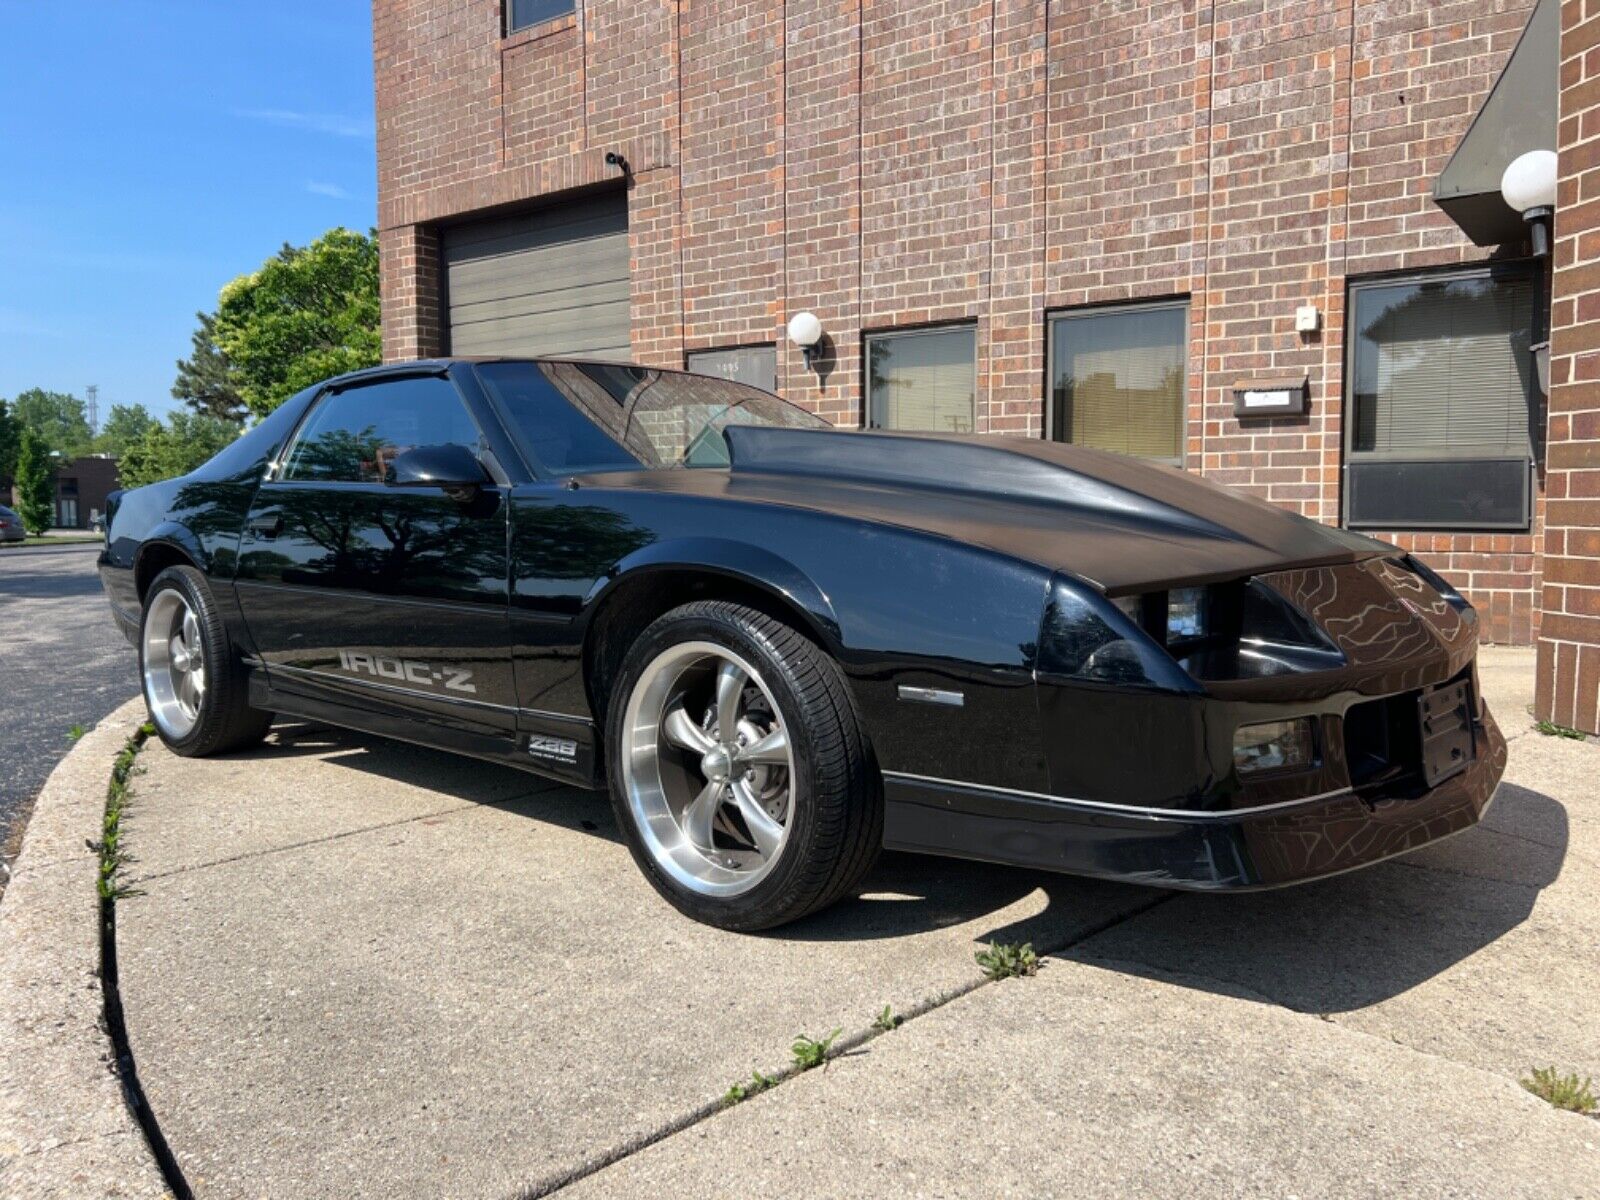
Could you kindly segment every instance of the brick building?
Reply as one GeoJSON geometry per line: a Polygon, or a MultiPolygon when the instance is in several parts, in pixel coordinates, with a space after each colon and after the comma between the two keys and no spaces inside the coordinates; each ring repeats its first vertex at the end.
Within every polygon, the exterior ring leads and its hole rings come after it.
{"type": "Polygon", "coordinates": [[[443,353],[587,353],[726,373],[763,384],[839,423],[1054,436],[1172,461],[1327,522],[1345,522],[1421,552],[1480,606],[1486,640],[1540,645],[1542,714],[1600,729],[1600,222],[1600,16],[1575,0],[1536,0],[845,0],[827,5],[761,0],[374,0],[385,354],[393,359],[443,353]],[[1523,224],[1499,201],[1503,237],[1475,245],[1433,194],[1526,30],[1553,69],[1512,91],[1534,111],[1535,145],[1561,153],[1553,258],[1535,257],[1523,224]],[[813,365],[784,336],[788,318],[812,311],[826,332],[813,365]],[[1531,351],[1550,329],[1548,404],[1531,351]]]}

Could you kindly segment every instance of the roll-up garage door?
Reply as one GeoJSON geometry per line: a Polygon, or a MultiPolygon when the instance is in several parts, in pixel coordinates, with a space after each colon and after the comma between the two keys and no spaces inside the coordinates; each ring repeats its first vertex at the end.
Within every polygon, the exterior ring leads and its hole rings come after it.
{"type": "Polygon", "coordinates": [[[567,355],[626,360],[630,357],[630,277],[625,194],[618,192],[509,217],[496,217],[445,228],[443,238],[451,353],[458,355],[567,355]]]}

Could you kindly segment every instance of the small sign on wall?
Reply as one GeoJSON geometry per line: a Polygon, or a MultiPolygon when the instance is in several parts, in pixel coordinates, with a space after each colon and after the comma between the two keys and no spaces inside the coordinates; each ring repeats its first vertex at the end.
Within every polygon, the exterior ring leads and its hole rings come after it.
{"type": "Polygon", "coordinates": [[[1255,417],[1273,417],[1304,414],[1308,410],[1309,390],[1309,378],[1305,376],[1289,379],[1240,380],[1234,387],[1234,414],[1243,419],[1255,417]]]}

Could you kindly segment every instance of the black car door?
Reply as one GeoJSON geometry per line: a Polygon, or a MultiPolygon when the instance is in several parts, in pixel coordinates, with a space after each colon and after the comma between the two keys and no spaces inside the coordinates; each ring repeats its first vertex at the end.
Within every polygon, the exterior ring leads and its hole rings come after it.
{"type": "Polygon", "coordinates": [[[469,494],[436,486],[393,486],[393,462],[406,449],[458,444],[484,459],[486,443],[478,423],[450,380],[437,374],[382,378],[331,392],[318,400],[256,494],[242,537],[236,581],[239,604],[274,691],[355,709],[368,716],[368,727],[385,728],[384,718],[422,720],[444,731],[514,737],[516,703],[508,642],[507,489],[489,480],[469,494]]]}

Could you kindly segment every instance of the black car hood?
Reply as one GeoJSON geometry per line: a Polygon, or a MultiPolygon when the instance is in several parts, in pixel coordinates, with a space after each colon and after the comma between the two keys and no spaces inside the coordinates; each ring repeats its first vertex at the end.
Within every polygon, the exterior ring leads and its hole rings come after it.
{"type": "MultiPolygon", "coordinates": [[[[1065,444],[1026,438],[864,432],[729,425],[725,430],[731,457],[730,473],[706,471],[643,472],[633,477],[641,484],[675,491],[718,492],[732,499],[779,503],[946,536],[1073,574],[1111,595],[1227,579],[1273,570],[1351,562],[1396,551],[1387,544],[1307,519],[1175,468],[1065,444]]],[[[596,476],[597,486],[617,486],[617,477],[596,476]]]]}

